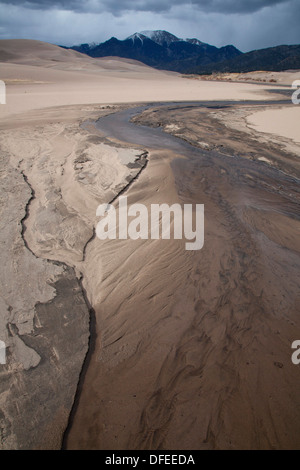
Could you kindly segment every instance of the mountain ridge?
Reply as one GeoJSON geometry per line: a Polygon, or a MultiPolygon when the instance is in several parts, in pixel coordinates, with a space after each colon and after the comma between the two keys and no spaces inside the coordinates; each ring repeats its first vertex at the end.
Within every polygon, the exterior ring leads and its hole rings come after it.
{"type": "Polygon", "coordinates": [[[166,30],[149,30],[134,33],[123,40],[113,37],[102,43],[83,44],[67,48],[83,53],[95,58],[99,57],[114,56],[130,59],[135,59],[155,68],[183,73],[207,74],[217,72],[247,72],[261,69],[275,71],[300,68],[300,45],[290,45],[277,46],[243,53],[233,45],[227,45],[219,48],[203,42],[196,38],[186,39],[179,38],[166,30]]]}

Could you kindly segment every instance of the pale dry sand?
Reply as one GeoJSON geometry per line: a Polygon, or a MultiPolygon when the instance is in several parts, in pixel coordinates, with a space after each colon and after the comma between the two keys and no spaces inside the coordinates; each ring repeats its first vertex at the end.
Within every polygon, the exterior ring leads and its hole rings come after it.
{"type": "MultiPolygon", "coordinates": [[[[207,162],[207,166],[177,164],[171,170],[176,155],[167,151],[155,151],[105,138],[90,126],[80,127],[81,123],[122,109],[124,103],[155,101],[236,100],[275,99],[262,86],[185,80],[176,74],[157,71],[134,61],[111,58],[93,59],[39,41],[0,41],[1,79],[7,82],[7,105],[0,105],[2,201],[1,242],[5,248],[1,282],[2,295],[0,333],[9,346],[9,361],[2,372],[1,405],[2,448],[59,448],[67,424],[87,346],[89,309],[93,308],[90,359],[82,380],[66,442],[68,448],[289,448],[298,446],[299,426],[295,368],[290,361],[290,344],[298,327],[296,298],[298,263],[298,225],[283,212],[277,221],[271,208],[285,200],[286,195],[268,197],[260,187],[267,209],[258,211],[254,203],[246,207],[242,204],[249,196],[239,189],[233,195],[230,190],[238,180],[256,182],[258,173],[231,178],[230,158],[222,169],[207,162]],[[205,202],[207,211],[205,252],[185,252],[182,241],[101,241],[92,237],[97,204],[110,202],[136,175],[140,175],[127,191],[130,202],[143,202],[148,206],[154,202],[205,202]],[[145,162],[146,150],[149,162],[145,170],[141,171],[145,162]],[[273,307],[265,318],[266,303],[273,307]],[[259,230],[254,242],[249,234],[259,230]],[[265,298],[261,290],[270,283],[265,298]],[[288,222],[292,225],[289,233],[285,233],[288,222]]],[[[211,129],[199,138],[201,130],[186,128],[195,121],[199,126],[199,113],[177,124],[175,117],[181,114],[174,110],[174,120],[162,115],[171,132],[181,127],[187,140],[193,135],[207,148],[211,129]]],[[[274,180],[265,181],[273,188],[274,180]]],[[[234,136],[242,148],[244,143],[234,136]]]]}
{"type": "Polygon", "coordinates": [[[282,107],[278,109],[266,110],[255,113],[247,117],[248,126],[257,131],[272,134],[276,136],[281,136],[292,140],[300,144],[300,105],[294,105],[291,107],[282,107]]]}
{"type": "Polygon", "coordinates": [[[186,81],[175,73],[158,71],[135,61],[121,60],[115,58],[93,59],[78,53],[36,41],[8,40],[1,40],[0,45],[1,79],[7,82],[7,105],[1,107],[1,116],[6,118],[10,115],[44,107],[64,105],[106,103],[121,103],[154,101],[182,101],[232,99],[236,100],[257,99],[268,99],[269,95],[265,91],[250,84],[239,84],[235,86],[225,83],[221,86],[213,82],[186,81]]]}

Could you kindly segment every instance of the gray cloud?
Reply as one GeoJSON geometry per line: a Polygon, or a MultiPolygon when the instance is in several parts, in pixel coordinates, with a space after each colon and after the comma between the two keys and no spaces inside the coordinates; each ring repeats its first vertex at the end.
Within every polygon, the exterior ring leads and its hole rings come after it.
{"type": "Polygon", "coordinates": [[[212,12],[228,14],[241,13],[251,13],[259,11],[266,7],[272,7],[280,4],[289,3],[289,0],[190,0],[186,1],[178,0],[121,0],[91,0],[84,1],[80,0],[24,0],[1,0],[2,3],[20,6],[31,9],[37,9],[41,10],[54,9],[88,13],[106,11],[119,16],[122,12],[129,11],[144,11],[156,13],[169,11],[175,6],[180,6],[191,5],[200,10],[206,12],[212,12]]]}
{"type": "Polygon", "coordinates": [[[255,49],[284,44],[300,44],[299,20],[300,16],[300,0],[286,0],[278,2],[253,0],[249,1],[226,0],[196,1],[201,8],[196,8],[192,2],[172,1],[172,7],[170,2],[153,0],[143,1],[124,0],[121,5],[129,10],[119,11],[120,0],[88,0],[84,2],[73,0],[58,0],[55,8],[55,2],[31,0],[30,4],[23,1],[11,0],[0,0],[0,39],[21,38],[39,40],[68,46],[88,42],[102,42],[113,36],[123,39],[136,31],[159,29],[164,29],[180,37],[196,37],[202,41],[219,47],[228,44],[233,44],[244,52],[255,49]],[[256,11],[249,11],[249,3],[257,9],[256,11]],[[272,8],[262,8],[263,5],[269,5],[274,4],[272,8]],[[215,11],[219,3],[220,9],[215,11]],[[203,5],[208,5],[205,11],[203,5]]]}

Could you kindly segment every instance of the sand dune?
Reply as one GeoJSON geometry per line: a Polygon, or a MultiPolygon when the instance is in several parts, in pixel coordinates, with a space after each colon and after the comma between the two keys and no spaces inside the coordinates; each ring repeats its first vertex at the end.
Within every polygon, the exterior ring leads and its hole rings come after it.
{"type": "Polygon", "coordinates": [[[202,81],[185,80],[175,73],[160,71],[153,69],[135,61],[123,60],[115,58],[93,59],[79,53],[37,41],[9,40],[0,40],[0,59],[5,64],[1,68],[1,79],[7,82],[7,105],[1,108],[1,116],[6,118],[10,115],[44,107],[82,104],[109,103],[173,101],[233,99],[247,99],[252,100],[269,98],[268,94],[263,90],[251,84],[240,84],[233,86],[224,82],[221,88],[218,83],[202,81]]]}
{"type": "Polygon", "coordinates": [[[0,58],[1,62],[23,63],[24,64],[33,65],[36,63],[51,62],[51,61],[64,63],[69,62],[84,61],[85,57],[81,54],[75,51],[62,49],[58,46],[46,43],[41,41],[17,39],[13,40],[0,40],[0,58]]]}

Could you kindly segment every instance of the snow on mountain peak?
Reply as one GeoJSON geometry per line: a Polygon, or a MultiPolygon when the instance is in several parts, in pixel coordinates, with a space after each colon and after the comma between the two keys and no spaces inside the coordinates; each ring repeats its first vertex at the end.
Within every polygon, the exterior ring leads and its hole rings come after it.
{"type": "Polygon", "coordinates": [[[127,40],[130,39],[134,42],[137,39],[139,39],[142,43],[146,37],[147,36],[141,33],[137,33],[137,32],[131,35],[126,38],[127,40]]]}
{"type": "Polygon", "coordinates": [[[191,44],[200,45],[205,44],[199,40],[195,38],[186,38],[185,41],[191,43],[191,44]]]}
{"type": "Polygon", "coordinates": [[[147,31],[142,31],[141,34],[147,37],[158,44],[162,46],[166,43],[169,46],[172,42],[179,41],[180,39],[174,35],[166,31],[162,30],[153,30],[155,31],[145,30],[147,31]]]}
{"type": "Polygon", "coordinates": [[[161,46],[165,46],[169,47],[171,43],[180,41],[184,41],[196,45],[200,45],[205,44],[199,40],[195,38],[187,39],[178,38],[178,37],[164,30],[146,30],[135,33],[125,39],[130,39],[134,42],[136,40],[140,40],[142,43],[146,38],[150,39],[161,46]]]}

